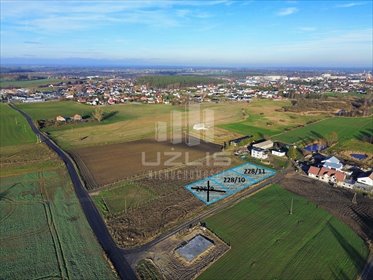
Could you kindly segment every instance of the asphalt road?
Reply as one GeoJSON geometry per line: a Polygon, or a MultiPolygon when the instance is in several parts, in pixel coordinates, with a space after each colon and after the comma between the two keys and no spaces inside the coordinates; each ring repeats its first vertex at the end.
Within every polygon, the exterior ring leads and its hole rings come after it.
{"type": "Polygon", "coordinates": [[[79,176],[73,161],[68,154],[67,154],[61,149],[48,137],[41,132],[39,130],[33,122],[30,116],[12,104],[10,104],[11,107],[22,114],[26,119],[33,131],[40,139],[43,142],[61,158],[65,164],[74,187],[75,191],[85,215],[97,239],[113,265],[121,279],[137,279],[136,275],[124,256],[122,249],[118,248],[111,236],[107,228],[105,223],[84,186],[79,176]]]}

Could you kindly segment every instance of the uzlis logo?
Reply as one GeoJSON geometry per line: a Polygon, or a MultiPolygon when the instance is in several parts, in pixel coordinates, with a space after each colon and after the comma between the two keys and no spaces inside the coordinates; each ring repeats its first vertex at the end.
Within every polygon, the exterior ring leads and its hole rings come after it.
{"type": "MultiPolygon", "coordinates": [[[[203,109],[202,111],[200,104],[187,104],[183,110],[174,110],[170,112],[170,123],[159,121],[155,123],[155,140],[158,142],[169,142],[175,145],[183,143],[190,147],[200,145],[201,141],[210,142],[214,142],[214,111],[210,109],[203,109]]],[[[173,147],[171,151],[156,152],[156,161],[147,161],[146,152],[142,152],[142,166],[159,166],[163,163],[164,166],[172,166],[179,165],[181,160],[187,165],[202,165],[202,163],[190,161],[190,156],[188,151],[183,152],[179,151],[174,151],[173,147]]],[[[206,158],[212,156],[214,165],[217,166],[226,166],[230,164],[230,158],[222,153],[213,153],[212,155],[208,152],[206,152],[206,158]]],[[[208,166],[211,161],[207,161],[208,166]]]]}

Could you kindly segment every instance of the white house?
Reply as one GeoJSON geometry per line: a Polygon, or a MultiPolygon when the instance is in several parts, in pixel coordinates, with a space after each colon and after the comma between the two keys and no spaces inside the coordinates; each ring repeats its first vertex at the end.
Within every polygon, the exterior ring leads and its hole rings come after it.
{"type": "Polygon", "coordinates": [[[342,170],[343,166],[343,165],[340,161],[340,160],[333,156],[327,159],[322,161],[323,165],[323,167],[334,170],[338,170],[338,171],[342,170]]]}
{"type": "Polygon", "coordinates": [[[266,150],[258,148],[254,148],[254,146],[251,150],[251,156],[255,158],[262,159],[267,159],[268,157],[268,152],[266,150]]]}
{"type": "Polygon", "coordinates": [[[368,176],[357,178],[357,182],[360,183],[373,187],[373,172],[368,176]]]}
{"type": "Polygon", "coordinates": [[[282,150],[272,150],[271,153],[276,156],[283,157],[286,155],[286,152],[282,150]]]}

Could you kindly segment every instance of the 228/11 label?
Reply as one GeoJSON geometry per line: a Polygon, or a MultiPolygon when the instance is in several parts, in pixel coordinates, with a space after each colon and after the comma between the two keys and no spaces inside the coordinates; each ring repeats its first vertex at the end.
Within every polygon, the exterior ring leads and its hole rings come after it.
{"type": "Polygon", "coordinates": [[[256,169],[254,168],[250,169],[244,169],[244,174],[248,174],[255,175],[265,174],[265,169],[257,168],[256,169]]]}

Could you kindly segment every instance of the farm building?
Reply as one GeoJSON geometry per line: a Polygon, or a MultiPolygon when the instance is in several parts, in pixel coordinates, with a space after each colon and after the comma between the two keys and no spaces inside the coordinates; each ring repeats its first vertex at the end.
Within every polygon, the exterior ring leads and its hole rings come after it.
{"type": "Polygon", "coordinates": [[[324,169],[325,168],[326,168],[334,170],[338,170],[338,171],[342,170],[343,166],[339,159],[333,156],[329,158],[322,161],[324,169]]]}
{"type": "Polygon", "coordinates": [[[253,136],[251,135],[248,135],[238,138],[230,140],[228,142],[229,145],[233,144],[235,146],[237,145],[244,140],[250,139],[253,136]]]}
{"type": "Polygon", "coordinates": [[[75,121],[81,121],[82,120],[82,116],[78,114],[76,114],[71,118],[75,121]]]}
{"type": "Polygon", "coordinates": [[[262,159],[267,159],[268,157],[268,151],[260,148],[255,148],[254,146],[251,150],[251,156],[255,158],[262,159]]]}
{"type": "Polygon", "coordinates": [[[66,120],[67,119],[61,116],[57,116],[56,119],[56,121],[61,122],[65,122],[66,120]]]}
{"type": "Polygon", "coordinates": [[[269,140],[268,140],[261,142],[251,145],[255,148],[264,149],[268,149],[272,148],[274,144],[273,141],[269,140]]]}

